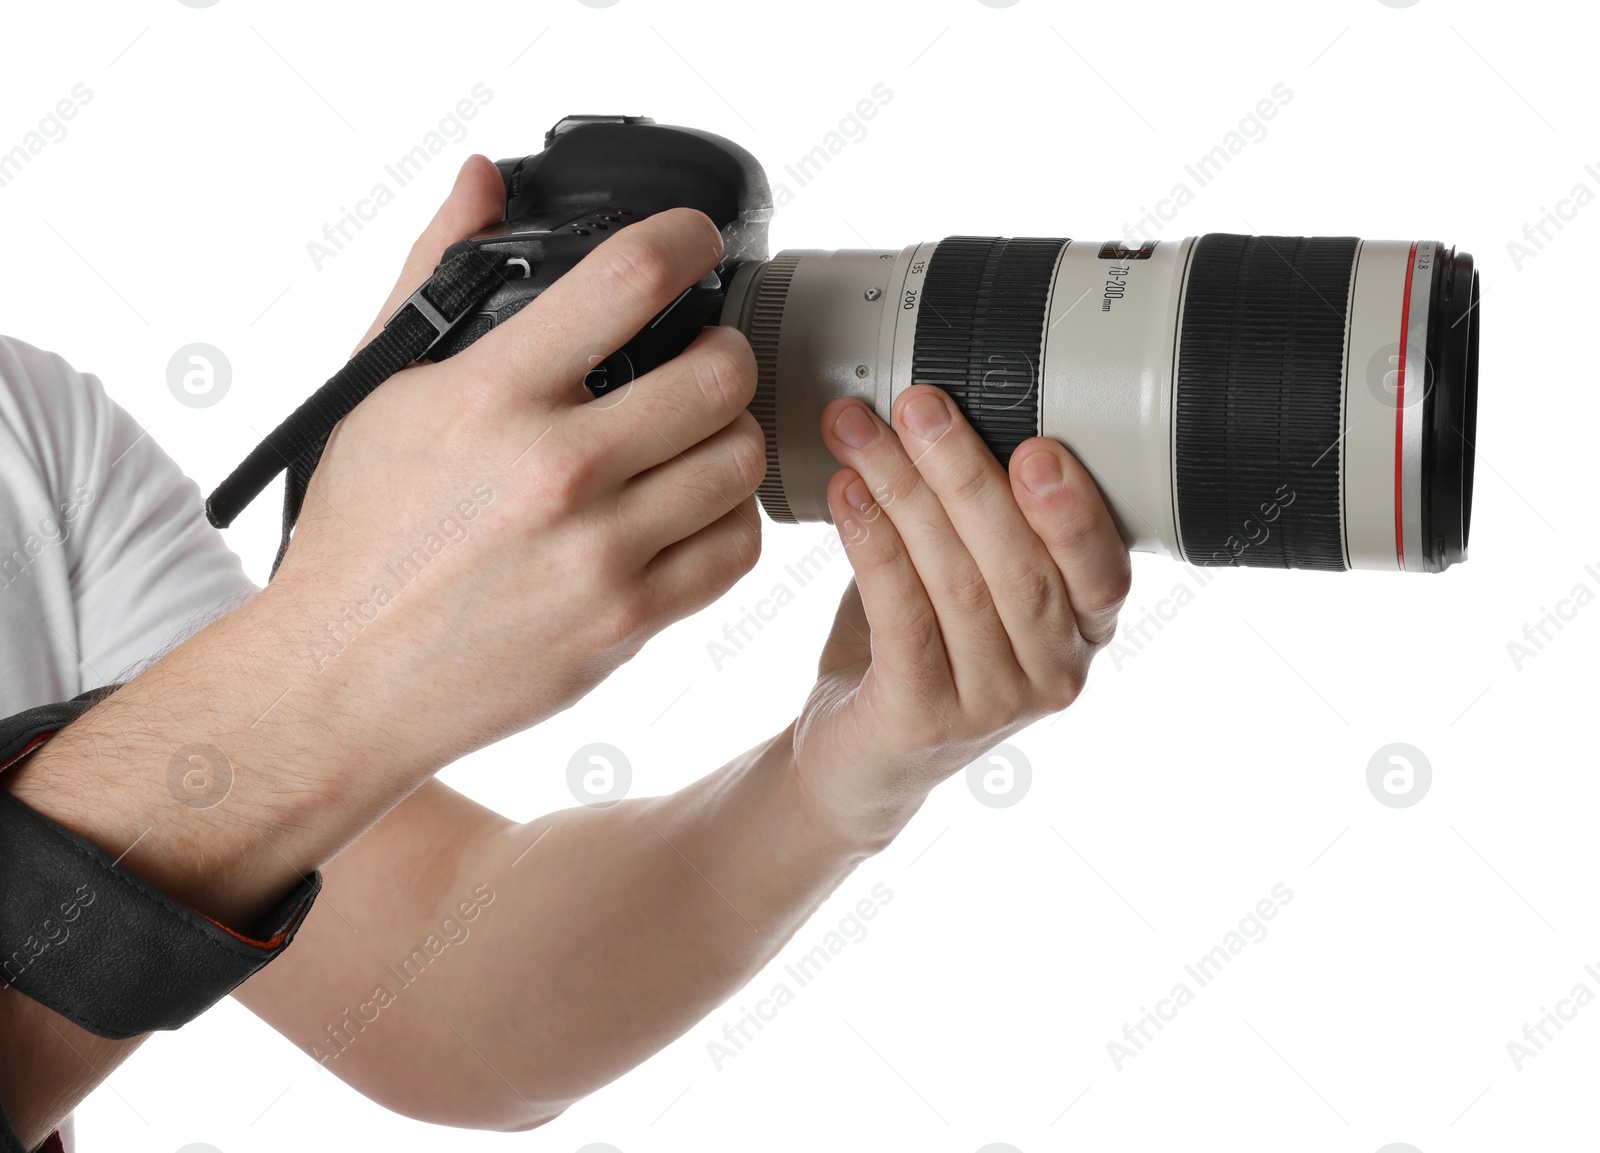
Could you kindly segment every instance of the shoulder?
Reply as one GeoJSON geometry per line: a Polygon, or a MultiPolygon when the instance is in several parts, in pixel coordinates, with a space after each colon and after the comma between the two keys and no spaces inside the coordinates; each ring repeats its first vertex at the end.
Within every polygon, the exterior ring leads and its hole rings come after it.
{"type": "MultiPolygon", "coordinates": [[[[234,554],[204,518],[200,490],[137,420],[111,400],[96,376],[75,370],[64,358],[11,338],[0,337],[0,487],[12,494],[8,501],[0,491],[0,522],[15,519],[17,526],[44,525],[38,534],[48,547],[51,584],[70,597],[76,651],[95,685],[156,654],[204,620],[234,605],[255,590],[234,554]]],[[[30,566],[44,596],[44,556],[41,551],[30,566]]]]}
{"type": "Polygon", "coordinates": [[[4,456],[16,467],[30,471],[45,489],[53,493],[71,487],[71,479],[84,455],[92,452],[97,442],[103,445],[110,434],[111,405],[98,378],[77,372],[64,358],[10,337],[0,336],[0,438],[7,442],[4,456]]]}

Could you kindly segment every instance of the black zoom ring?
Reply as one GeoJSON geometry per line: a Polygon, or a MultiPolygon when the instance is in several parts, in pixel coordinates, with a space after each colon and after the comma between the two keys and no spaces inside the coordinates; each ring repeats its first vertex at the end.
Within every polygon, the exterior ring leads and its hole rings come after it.
{"type": "Polygon", "coordinates": [[[912,371],[913,383],[936,385],[949,394],[1004,466],[1017,445],[1039,433],[1042,346],[1052,279],[1065,239],[1023,238],[949,237],[939,243],[930,259],[917,318],[912,371]]]}
{"type": "Polygon", "coordinates": [[[1178,358],[1176,409],[1176,484],[1180,535],[1185,559],[1200,565],[1237,565],[1343,570],[1345,565],[1341,513],[1343,377],[1349,288],[1358,242],[1356,238],[1256,237],[1211,233],[1196,242],[1185,291],[1178,358]]]}

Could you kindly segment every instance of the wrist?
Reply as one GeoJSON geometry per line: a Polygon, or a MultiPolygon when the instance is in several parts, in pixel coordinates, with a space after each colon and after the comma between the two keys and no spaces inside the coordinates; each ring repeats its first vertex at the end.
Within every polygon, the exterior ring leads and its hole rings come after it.
{"type": "Polygon", "coordinates": [[[447,760],[427,739],[438,726],[427,723],[434,710],[401,700],[398,688],[410,671],[386,646],[349,644],[334,660],[318,660],[326,654],[318,647],[337,622],[327,599],[285,581],[275,580],[246,605],[216,625],[223,633],[212,640],[203,659],[210,664],[236,645],[251,675],[230,682],[229,690],[240,694],[232,703],[246,721],[251,737],[275,757],[277,769],[332,801],[344,800],[349,789],[363,789],[375,774],[416,785],[447,760]]]}
{"type": "Polygon", "coordinates": [[[797,753],[797,720],[773,740],[767,751],[780,759],[792,810],[817,840],[832,844],[863,860],[887,848],[921,807],[926,793],[887,789],[870,798],[845,797],[825,785],[821,766],[802,763],[797,753]]]}
{"type": "MultiPolygon", "coordinates": [[[[687,862],[697,880],[689,891],[715,895],[716,918],[730,908],[744,927],[760,935],[786,938],[829,892],[880,847],[853,835],[853,831],[820,811],[793,770],[791,735],[787,730],[677,793],[642,799],[634,809],[626,802],[613,810],[620,821],[649,828],[638,841],[652,850],[664,849],[661,864],[669,870],[687,862]]],[[[608,811],[602,810],[588,818],[605,824],[608,811]]]]}
{"type": "Polygon", "coordinates": [[[385,779],[353,719],[360,713],[346,686],[329,684],[309,693],[295,683],[286,608],[263,595],[196,634],[4,774],[5,786],[19,801],[93,842],[157,889],[224,924],[243,928],[408,791],[401,782],[385,779]]]}

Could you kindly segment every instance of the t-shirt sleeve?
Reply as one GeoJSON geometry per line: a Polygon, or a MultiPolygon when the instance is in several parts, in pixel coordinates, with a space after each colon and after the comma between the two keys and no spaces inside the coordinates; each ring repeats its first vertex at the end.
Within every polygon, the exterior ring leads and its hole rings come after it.
{"type": "Polygon", "coordinates": [[[96,376],[80,373],[58,356],[0,336],[0,440],[0,478],[5,481],[17,531],[29,539],[21,552],[28,565],[22,577],[0,591],[0,599],[22,593],[7,609],[20,609],[31,599],[71,630],[51,629],[78,663],[78,692],[122,679],[208,621],[247,599],[255,587],[217,531],[205,520],[200,490],[127,412],[111,401],[96,376]]]}
{"type": "MultiPolygon", "coordinates": [[[[204,519],[200,490],[129,414],[111,401],[96,376],[79,373],[60,357],[0,336],[0,632],[6,667],[0,673],[0,717],[125,678],[208,620],[246,599],[255,588],[217,531],[204,519]]],[[[71,1116],[41,1147],[47,1153],[70,1153],[76,1146],[71,1116]]]]}

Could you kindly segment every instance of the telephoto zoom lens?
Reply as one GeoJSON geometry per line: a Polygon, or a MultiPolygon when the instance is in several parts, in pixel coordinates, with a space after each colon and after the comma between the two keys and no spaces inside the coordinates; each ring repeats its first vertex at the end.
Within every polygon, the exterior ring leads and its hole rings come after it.
{"type": "Polygon", "coordinates": [[[825,485],[837,465],[819,437],[819,414],[836,397],[857,396],[886,418],[897,395],[913,384],[933,384],[948,392],[1003,464],[1025,439],[1039,434],[1061,441],[1090,470],[1130,547],[1197,564],[1340,570],[1439,571],[1465,558],[1470,517],[1478,348],[1478,282],[1471,257],[1435,242],[1212,234],[1137,246],[1037,238],[953,237],[892,252],[791,250],[736,270],[721,321],[742,328],[755,350],[760,377],[752,409],[766,432],[770,468],[758,494],[767,513],[778,521],[826,521],[825,485]]]}

